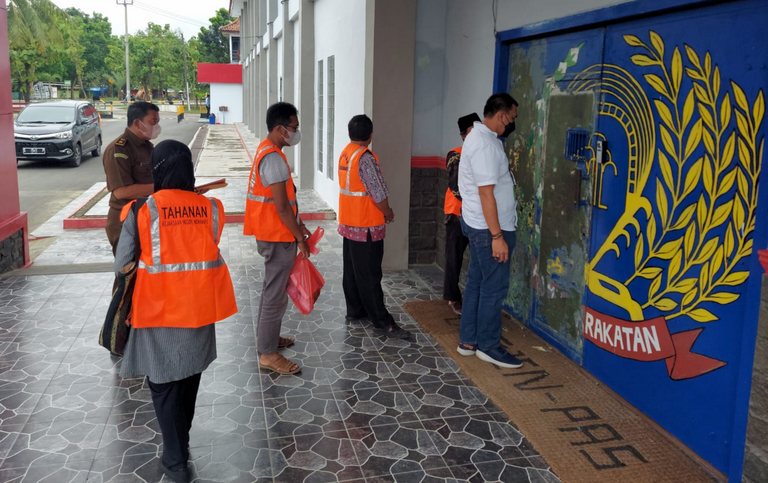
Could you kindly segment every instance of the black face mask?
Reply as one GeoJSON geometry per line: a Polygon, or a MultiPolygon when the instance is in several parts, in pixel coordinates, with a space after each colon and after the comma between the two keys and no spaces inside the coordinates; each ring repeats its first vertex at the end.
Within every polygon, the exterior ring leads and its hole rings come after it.
{"type": "Polygon", "coordinates": [[[514,132],[516,127],[515,126],[515,122],[511,122],[511,123],[506,124],[505,129],[501,136],[500,137],[506,138],[514,132]]]}

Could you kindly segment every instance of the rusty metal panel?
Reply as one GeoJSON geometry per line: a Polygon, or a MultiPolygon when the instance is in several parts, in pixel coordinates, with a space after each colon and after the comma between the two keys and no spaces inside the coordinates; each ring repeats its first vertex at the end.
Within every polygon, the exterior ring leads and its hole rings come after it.
{"type": "MultiPolygon", "coordinates": [[[[583,316],[584,268],[588,251],[591,188],[589,162],[576,163],[565,158],[565,142],[568,129],[582,127],[592,134],[597,116],[596,98],[593,90],[577,93],[566,90],[580,68],[602,60],[603,29],[597,29],[579,33],[513,44],[510,50],[509,65],[509,90],[519,103],[517,131],[505,142],[511,169],[515,173],[519,215],[517,231],[517,245],[512,255],[509,293],[505,301],[507,309],[520,320],[536,330],[549,336],[557,346],[575,360],[580,361],[582,344],[580,333],[583,316]]],[[[582,81],[600,77],[598,71],[582,81]]]]}

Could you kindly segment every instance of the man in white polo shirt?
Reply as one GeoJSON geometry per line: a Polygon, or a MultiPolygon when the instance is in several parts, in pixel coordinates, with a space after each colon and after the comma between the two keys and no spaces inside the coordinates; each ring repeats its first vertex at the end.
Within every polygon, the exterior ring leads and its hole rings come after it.
{"type": "Polygon", "coordinates": [[[475,355],[482,360],[506,368],[520,368],[523,362],[509,354],[501,344],[501,314],[502,304],[508,292],[510,268],[509,255],[515,244],[515,233],[517,217],[514,181],[500,136],[507,136],[514,128],[518,104],[508,93],[493,94],[486,102],[483,122],[474,122],[474,127],[464,141],[461,162],[459,166],[459,187],[462,197],[461,223],[463,232],[469,240],[471,258],[461,319],[459,353],[466,356],[475,355]]]}

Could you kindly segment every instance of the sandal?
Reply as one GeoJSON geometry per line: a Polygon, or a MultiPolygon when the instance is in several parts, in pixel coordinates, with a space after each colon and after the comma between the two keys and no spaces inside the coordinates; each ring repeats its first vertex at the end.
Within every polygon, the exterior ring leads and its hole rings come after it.
{"type": "Polygon", "coordinates": [[[294,338],[286,337],[279,337],[278,348],[279,349],[283,349],[291,346],[295,343],[295,339],[294,338]]]}
{"type": "Polygon", "coordinates": [[[279,374],[290,375],[296,374],[301,371],[301,367],[291,361],[280,354],[279,356],[274,362],[270,363],[266,363],[259,360],[259,364],[261,368],[270,370],[275,372],[279,374]],[[290,369],[294,366],[297,368],[293,370],[290,369]]]}
{"type": "Polygon", "coordinates": [[[449,301],[448,303],[449,307],[453,310],[454,314],[455,314],[460,316],[462,312],[462,303],[458,301],[449,301]]]}
{"type": "Polygon", "coordinates": [[[410,339],[411,335],[407,330],[403,329],[393,322],[387,327],[381,328],[377,327],[377,330],[381,332],[388,337],[393,338],[404,340],[410,339]]]}

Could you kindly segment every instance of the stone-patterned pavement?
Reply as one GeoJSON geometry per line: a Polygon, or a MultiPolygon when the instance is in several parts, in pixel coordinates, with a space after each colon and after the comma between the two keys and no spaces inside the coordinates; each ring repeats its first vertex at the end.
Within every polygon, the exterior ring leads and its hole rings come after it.
{"type": "MultiPolygon", "coordinates": [[[[458,371],[457,365],[401,308],[406,301],[440,299],[442,272],[433,266],[386,274],[384,286],[388,304],[396,320],[415,335],[412,341],[390,340],[378,334],[367,324],[346,323],[341,283],[341,241],[332,222],[321,222],[327,233],[320,246],[322,253],[312,259],[326,278],[326,285],[313,313],[304,317],[289,304],[282,331],[298,341],[284,354],[304,367],[298,376],[281,376],[258,369],[254,321],[260,298],[263,263],[252,239],[241,236],[242,225],[227,225],[221,245],[231,271],[240,313],[217,324],[218,358],[203,374],[191,439],[191,466],[197,482],[484,482],[559,482],[527,440],[492,402],[458,371]]],[[[0,482],[161,482],[158,466],[163,444],[144,380],[118,378],[119,362],[96,343],[109,300],[111,273],[13,277],[0,280],[0,482]]],[[[68,250],[83,254],[86,245],[96,245],[102,230],[80,230],[78,235],[65,235],[68,250]]]]}

